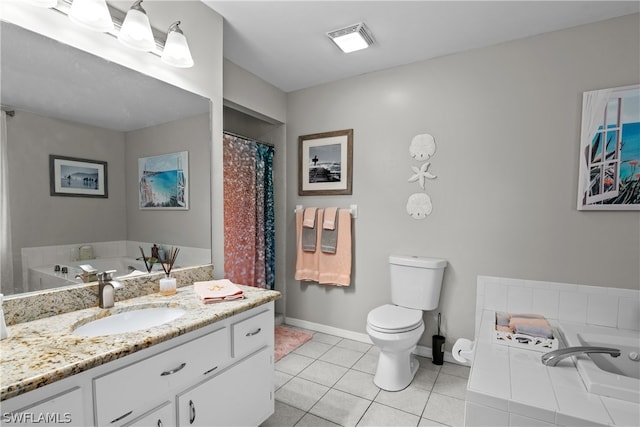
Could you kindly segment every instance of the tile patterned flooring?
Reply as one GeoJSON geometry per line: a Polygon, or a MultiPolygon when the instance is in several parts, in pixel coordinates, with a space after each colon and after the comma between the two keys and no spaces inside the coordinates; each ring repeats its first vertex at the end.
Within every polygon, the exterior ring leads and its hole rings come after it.
{"type": "Polygon", "coordinates": [[[462,426],[464,422],[464,410],[466,386],[470,368],[445,362],[442,366],[434,365],[429,358],[419,357],[420,367],[412,383],[404,390],[397,392],[389,392],[379,389],[373,382],[378,356],[377,348],[372,345],[327,334],[306,330],[313,335],[313,339],[287,355],[275,364],[275,413],[260,427],[353,426],[419,426],[462,426]]]}

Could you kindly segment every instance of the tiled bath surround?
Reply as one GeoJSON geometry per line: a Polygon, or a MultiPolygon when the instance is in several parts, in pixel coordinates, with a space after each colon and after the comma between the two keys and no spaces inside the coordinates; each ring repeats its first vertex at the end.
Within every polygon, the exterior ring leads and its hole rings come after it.
{"type": "Polygon", "coordinates": [[[483,276],[478,276],[477,285],[476,312],[475,324],[477,336],[483,310],[502,311],[516,313],[535,313],[543,315],[549,319],[625,329],[640,330],[640,291],[636,290],[528,280],[483,276]]]}
{"type": "Polygon", "coordinates": [[[469,426],[491,425],[496,426],[523,425],[546,426],[595,426],[640,425],[640,404],[589,393],[571,359],[565,359],[556,367],[545,367],[540,360],[541,353],[495,344],[491,338],[495,311],[543,314],[554,325],[568,323],[592,325],[638,331],[640,327],[640,291],[549,282],[478,276],[477,288],[475,355],[467,387],[465,424],[469,426]]]}

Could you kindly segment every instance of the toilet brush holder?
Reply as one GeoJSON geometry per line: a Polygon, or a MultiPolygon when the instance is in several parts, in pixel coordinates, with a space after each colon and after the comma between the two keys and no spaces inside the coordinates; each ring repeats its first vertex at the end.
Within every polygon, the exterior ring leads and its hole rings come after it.
{"type": "Polygon", "coordinates": [[[433,335],[432,340],[432,363],[438,365],[443,365],[445,342],[445,336],[440,335],[441,315],[442,314],[438,313],[438,328],[437,335],[433,335]]]}

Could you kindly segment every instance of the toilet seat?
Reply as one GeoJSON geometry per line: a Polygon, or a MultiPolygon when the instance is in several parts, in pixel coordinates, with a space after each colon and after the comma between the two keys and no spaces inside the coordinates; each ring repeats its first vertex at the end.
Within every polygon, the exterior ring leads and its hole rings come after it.
{"type": "Polygon", "coordinates": [[[367,323],[370,328],[376,331],[384,333],[399,333],[411,331],[419,327],[422,323],[422,310],[413,309],[390,304],[386,304],[370,311],[367,318],[367,323]]]}

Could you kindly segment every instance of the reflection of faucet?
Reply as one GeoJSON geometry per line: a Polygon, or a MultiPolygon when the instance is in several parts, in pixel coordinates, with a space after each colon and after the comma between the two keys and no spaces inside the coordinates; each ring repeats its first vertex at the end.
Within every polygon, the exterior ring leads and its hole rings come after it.
{"type": "Polygon", "coordinates": [[[122,284],[112,279],[112,274],[116,272],[116,270],[110,270],[98,274],[99,286],[99,308],[111,308],[114,306],[115,298],[115,289],[122,287],[122,284]]]}
{"type": "Polygon", "coordinates": [[[82,271],[82,274],[76,274],[75,277],[76,279],[80,279],[85,283],[91,282],[96,280],[96,274],[98,271],[90,265],[86,264],[82,265],[79,265],[79,267],[82,271]]]}
{"type": "Polygon", "coordinates": [[[542,355],[541,359],[543,364],[549,366],[555,366],[562,360],[568,357],[581,354],[596,353],[603,353],[610,354],[613,358],[620,356],[621,353],[619,349],[605,347],[585,346],[576,346],[555,350],[542,355]]]}

